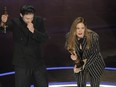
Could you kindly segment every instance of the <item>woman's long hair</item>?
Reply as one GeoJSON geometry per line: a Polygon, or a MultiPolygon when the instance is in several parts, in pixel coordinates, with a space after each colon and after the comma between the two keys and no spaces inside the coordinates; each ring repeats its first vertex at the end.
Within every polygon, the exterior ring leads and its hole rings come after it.
{"type": "Polygon", "coordinates": [[[83,23],[85,26],[84,38],[85,36],[86,38],[87,43],[86,48],[89,49],[90,47],[90,41],[91,43],[90,38],[89,31],[91,30],[87,29],[87,28],[84,18],[80,17],[79,17],[75,19],[71,26],[71,28],[69,32],[67,33],[66,37],[66,41],[65,46],[68,51],[74,50],[75,52],[75,39],[79,37],[76,35],[76,27],[78,23],[83,23]]]}

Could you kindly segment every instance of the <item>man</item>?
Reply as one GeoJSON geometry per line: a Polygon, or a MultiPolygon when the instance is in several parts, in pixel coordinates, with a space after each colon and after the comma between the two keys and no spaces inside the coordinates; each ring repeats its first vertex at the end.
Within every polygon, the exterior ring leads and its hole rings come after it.
{"type": "Polygon", "coordinates": [[[13,31],[14,47],[13,63],[15,66],[15,87],[30,87],[30,86],[33,81],[34,87],[48,87],[47,77],[46,72],[45,63],[44,65],[44,60],[42,59],[41,50],[41,43],[46,41],[48,37],[45,30],[43,20],[39,17],[37,17],[33,14],[35,14],[35,9],[30,5],[24,5],[20,10],[20,17],[12,20],[8,20],[8,15],[5,15],[7,14],[1,16],[1,25],[0,29],[4,31],[4,22],[7,25],[6,30],[11,30],[13,31]]]}

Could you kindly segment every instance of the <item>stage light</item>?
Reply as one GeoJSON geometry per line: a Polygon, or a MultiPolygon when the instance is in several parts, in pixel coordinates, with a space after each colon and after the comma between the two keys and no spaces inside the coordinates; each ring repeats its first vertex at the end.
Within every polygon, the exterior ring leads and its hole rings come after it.
{"type": "MultiPolygon", "coordinates": [[[[63,83],[65,82],[59,82],[61,83],[57,82],[55,83],[50,83],[49,87],[77,87],[77,84],[74,82],[67,82],[63,83]]],[[[115,83],[114,85],[112,85],[104,84],[100,84],[100,87],[116,87],[115,83]]],[[[87,87],[90,87],[90,84],[86,84],[87,87]]],[[[33,85],[33,87],[34,87],[34,86],[33,85]]]]}

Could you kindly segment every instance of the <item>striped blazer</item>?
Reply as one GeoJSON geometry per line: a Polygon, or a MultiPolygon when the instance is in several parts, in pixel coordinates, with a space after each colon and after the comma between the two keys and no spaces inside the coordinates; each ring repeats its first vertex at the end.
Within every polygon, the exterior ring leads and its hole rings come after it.
{"type": "MultiPolygon", "coordinates": [[[[87,59],[87,61],[85,65],[85,68],[84,69],[89,71],[89,72],[92,76],[96,78],[100,78],[100,77],[102,74],[105,67],[105,63],[102,56],[100,52],[99,43],[99,35],[95,32],[90,30],[89,32],[91,36],[91,47],[88,49],[86,49],[87,42],[86,41],[86,37],[84,37],[84,39],[82,43],[83,48],[83,52],[82,59],[87,59]]],[[[80,57],[78,44],[79,44],[77,40],[76,41],[76,49],[75,49],[78,56],[79,57],[80,57]]]]}

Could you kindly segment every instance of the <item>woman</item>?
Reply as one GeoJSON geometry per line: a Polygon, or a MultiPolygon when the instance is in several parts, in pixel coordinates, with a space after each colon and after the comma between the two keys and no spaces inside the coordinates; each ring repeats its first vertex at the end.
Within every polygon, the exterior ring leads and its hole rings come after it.
{"type": "Polygon", "coordinates": [[[99,40],[98,42],[99,37],[98,34],[91,30],[87,28],[85,21],[82,17],[78,17],[72,24],[71,28],[68,34],[67,33],[66,43],[65,45],[67,50],[71,53],[71,58],[74,62],[75,63],[74,68],[74,72],[76,76],[78,87],[86,87],[86,75],[89,75],[90,77],[90,81],[91,87],[99,87],[100,82],[100,78],[102,74],[105,67],[105,65],[104,61],[100,52],[99,45],[99,40]],[[87,74],[88,73],[90,74],[87,74]]]}

